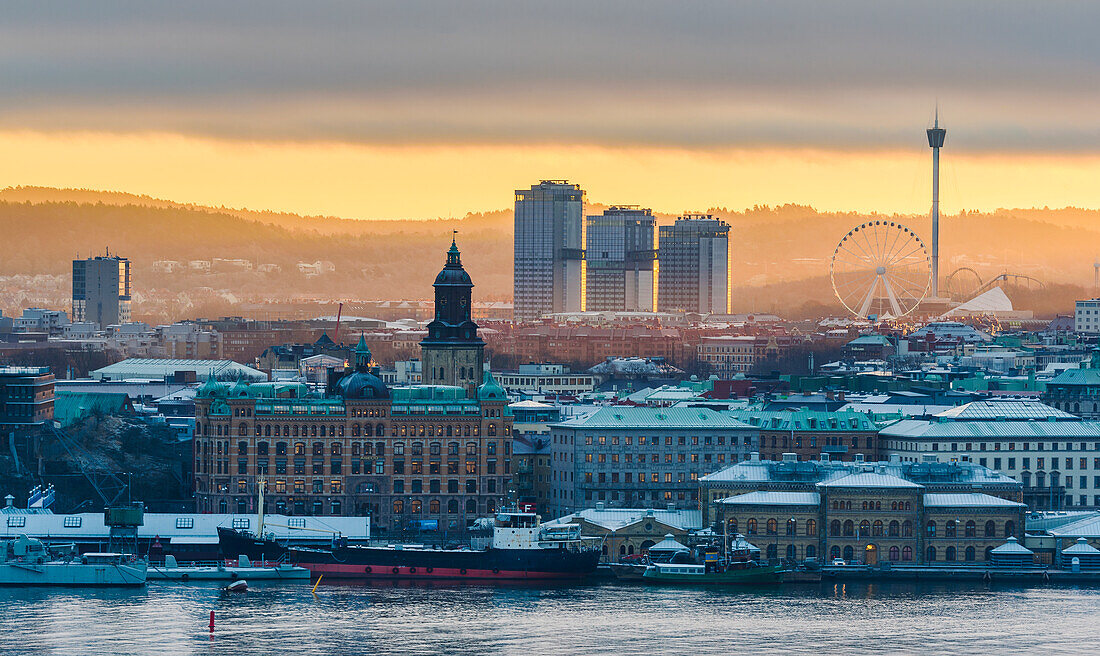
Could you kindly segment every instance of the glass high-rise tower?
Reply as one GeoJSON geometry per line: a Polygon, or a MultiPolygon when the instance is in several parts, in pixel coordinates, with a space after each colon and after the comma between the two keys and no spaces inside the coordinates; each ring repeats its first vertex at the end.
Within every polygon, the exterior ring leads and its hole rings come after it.
{"type": "Polygon", "coordinates": [[[580,311],[584,309],[583,289],[584,239],[583,211],[584,193],[580,186],[561,180],[544,180],[528,189],[515,190],[514,266],[514,315],[517,322],[536,320],[548,313],[580,311]]]}
{"type": "Polygon", "coordinates": [[[93,258],[73,261],[72,294],[72,322],[94,322],[101,330],[110,325],[131,322],[131,268],[129,259],[113,256],[99,256],[93,258]]]}
{"type": "Polygon", "coordinates": [[[729,293],[728,280],[728,250],[729,225],[711,215],[686,214],[670,226],[660,226],[659,231],[658,257],[659,267],[658,294],[658,312],[684,312],[725,314],[728,310],[729,293]]]}
{"type": "Polygon", "coordinates": [[[618,206],[607,209],[602,215],[589,215],[586,220],[586,311],[652,311],[654,286],[654,232],[655,220],[651,210],[628,206],[618,206]]]}

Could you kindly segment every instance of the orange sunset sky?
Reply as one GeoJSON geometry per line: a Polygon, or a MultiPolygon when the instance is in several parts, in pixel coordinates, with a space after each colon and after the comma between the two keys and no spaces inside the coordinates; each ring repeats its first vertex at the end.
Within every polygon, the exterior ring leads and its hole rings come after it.
{"type": "Polygon", "coordinates": [[[948,133],[942,180],[944,210],[1061,206],[1100,207],[1100,47],[1090,33],[1100,11],[1084,3],[1060,3],[1056,12],[1014,2],[934,3],[909,8],[856,1],[835,7],[793,0],[770,3],[596,3],[412,2],[389,6],[335,3],[318,12],[296,3],[78,6],[60,17],[34,7],[15,8],[0,27],[0,89],[0,186],[35,185],[128,191],[185,202],[365,218],[429,218],[510,207],[512,189],[549,177],[581,182],[592,202],[641,204],[665,212],[799,202],[819,209],[919,213],[929,208],[930,158],[924,135],[937,103],[948,133]]]}

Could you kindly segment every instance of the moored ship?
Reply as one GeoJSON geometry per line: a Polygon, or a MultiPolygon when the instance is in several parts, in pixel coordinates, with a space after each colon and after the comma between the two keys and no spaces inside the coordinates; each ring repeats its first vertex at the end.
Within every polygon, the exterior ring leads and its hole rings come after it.
{"type": "Polygon", "coordinates": [[[54,558],[40,540],[23,535],[17,538],[0,543],[0,585],[33,586],[140,586],[146,583],[147,566],[144,560],[118,553],[89,553],[67,559],[54,558]]]}
{"type": "Polygon", "coordinates": [[[331,549],[299,548],[283,546],[272,540],[224,527],[218,529],[220,546],[224,554],[243,554],[257,560],[285,558],[290,562],[330,578],[383,579],[530,580],[577,579],[595,572],[600,556],[599,547],[582,538],[580,526],[575,524],[543,526],[534,513],[504,511],[497,514],[492,520],[492,534],[485,548],[438,549],[414,545],[368,546],[348,545],[336,537],[331,549]]]}

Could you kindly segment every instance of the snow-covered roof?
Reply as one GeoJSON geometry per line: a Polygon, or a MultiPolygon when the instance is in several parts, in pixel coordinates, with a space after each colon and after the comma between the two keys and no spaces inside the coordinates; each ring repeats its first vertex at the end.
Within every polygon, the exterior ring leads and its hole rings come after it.
{"type": "Polygon", "coordinates": [[[745,505],[786,505],[817,506],[820,502],[820,494],[813,492],[756,491],[719,500],[716,503],[732,506],[745,505]]]}
{"type": "Polygon", "coordinates": [[[617,508],[611,509],[602,509],[590,508],[553,520],[550,524],[565,524],[574,523],[579,519],[612,531],[618,530],[648,518],[669,526],[684,530],[694,530],[702,528],[702,516],[701,511],[696,509],[682,510],[634,509],[617,508]]]}
{"type": "Polygon", "coordinates": [[[950,494],[924,494],[923,501],[925,507],[967,507],[972,508],[995,507],[1025,507],[1025,504],[981,493],[954,493],[950,494]]]}
{"type": "Polygon", "coordinates": [[[993,549],[991,553],[998,555],[1033,555],[1034,552],[1019,544],[1017,539],[1014,537],[1009,537],[1004,545],[1002,545],[993,549]]]}
{"type": "Polygon", "coordinates": [[[1083,537],[1077,539],[1075,544],[1061,551],[1063,555],[1072,556],[1089,555],[1091,556],[1100,555],[1100,550],[1088,544],[1087,539],[1083,537]]]}
{"type": "Polygon", "coordinates": [[[865,487],[884,488],[922,488],[923,486],[893,475],[870,472],[863,472],[849,475],[830,481],[819,482],[818,487],[834,487],[861,488],[865,487]]]}

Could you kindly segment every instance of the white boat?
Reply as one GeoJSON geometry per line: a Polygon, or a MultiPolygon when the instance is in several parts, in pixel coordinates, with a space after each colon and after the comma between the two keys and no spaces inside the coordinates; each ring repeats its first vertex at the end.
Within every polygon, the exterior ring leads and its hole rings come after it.
{"type": "Polygon", "coordinates": [[[0,585],[29,586],[49,585],[82,587],[87,586],[137,586],[146,584],[147,570],[145,561],[136,557],[117,553],[88,553],[63,559],[54,558],[40,540],[22,535],[18,538],[0,543],[0,585]]]}
{"type": "Polygon", "coordinates": [[[223,581],[235,581],[247,578],[255,580],[309,580],[311,575],[308,569],[285,563],[252,563],[247,556],[241,555],[235,565],[224,562],[194,563],[180,565],[173,555],[167,555],[163,565],[149,565],[148,575],[149,579],[165,579],[183,581],[216,580],[223,581]]]}

